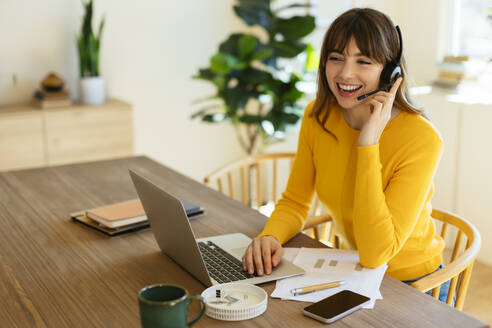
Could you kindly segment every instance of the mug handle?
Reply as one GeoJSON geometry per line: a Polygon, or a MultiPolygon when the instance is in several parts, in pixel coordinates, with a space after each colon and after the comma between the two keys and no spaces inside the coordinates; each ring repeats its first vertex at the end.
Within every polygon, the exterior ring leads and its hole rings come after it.
{"type": "Polygon", "coordinates": [[[206,307],[206,305],[202,296],[200,295],[196,295],[188,298],[188,299],[191,304],[191,301],[196,300],[200,301],[201,303],[201,310],[197,317],[187,323],[187,326],[190,327],[196,323],[203,315],[205,311],[206,307]]]}

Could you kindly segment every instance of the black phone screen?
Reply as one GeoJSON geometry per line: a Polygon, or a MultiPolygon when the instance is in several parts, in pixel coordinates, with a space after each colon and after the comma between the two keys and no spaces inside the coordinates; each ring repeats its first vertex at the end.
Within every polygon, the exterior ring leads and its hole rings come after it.
{"type": "Polygon", "coordinates": [[[304,310],[312,313],[318,316],[328,319],[332,318],[353,308],[369,300],[369,298],[365,296],[358,294],[348,290],[344,290],[340,292],[308,306],[304,310]]]}

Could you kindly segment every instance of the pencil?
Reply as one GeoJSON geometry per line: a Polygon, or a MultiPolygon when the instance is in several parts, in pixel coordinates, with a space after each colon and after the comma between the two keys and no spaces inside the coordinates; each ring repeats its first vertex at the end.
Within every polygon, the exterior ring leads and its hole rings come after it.
{"type": "Polygon", "coordinates": [[[344,284],[344,282],[342,281],[336,281],[334,282],[327,283],[297,288],[293,289],[292,288],[291,293],[295,295],[295,296],[304,294],[316,291],[332,288],[334,288],[344,284]]]}

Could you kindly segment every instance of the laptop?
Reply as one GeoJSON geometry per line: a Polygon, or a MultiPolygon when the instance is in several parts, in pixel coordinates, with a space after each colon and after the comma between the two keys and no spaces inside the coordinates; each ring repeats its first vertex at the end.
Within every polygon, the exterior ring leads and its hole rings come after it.
{"type": "Polygon", "coordinates": [[[175,197],[145,178],[130,169],[130,175],[148,218],[154,236],[162,252],[171,258],[202,283],[207,286],[236,281],[254,284],[259,284],[279,279],[304,274],[304,270],[284,259],[273,269],[271,274],[262,276],[250,275],[242,269],[242,256],[252,239],[241,233],[236,233],[196,239],[181,202],[175,197]]]}

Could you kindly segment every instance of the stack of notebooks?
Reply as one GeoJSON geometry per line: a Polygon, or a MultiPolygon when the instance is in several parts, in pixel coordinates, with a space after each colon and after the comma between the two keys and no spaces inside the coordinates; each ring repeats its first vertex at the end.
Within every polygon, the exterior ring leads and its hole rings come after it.
{"type": "MultiPolygon", "coordinates": [[[[124,233],[140,230],[150,226],[141,203],[138,199],[123,202],[95,208],[80,212],[69,214],[72,220],[98,230],[108,235],[112,236],[124,233]]],[[[204,213],[204,209],[199,206],[184,200],[181,201],[186,211],[188,218],[194,218],[204,213]]]]}
{"type": "Polygon", "coordinates": [[[438,72],[439,74],[437,80],[434,81],[434,85],[447,88],[455,88],[463,82],[476,81],[479,74],[485,67],[485,62],[478,58],[473,58],[466,56],[460,56],[456,57],[452,56],[445,56],[442,62],[437,64],[438,72]]]}

